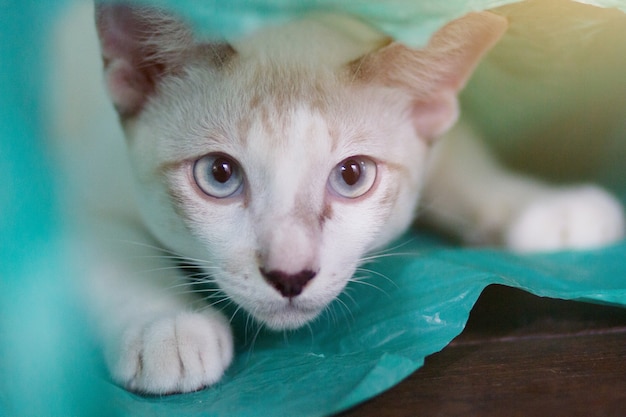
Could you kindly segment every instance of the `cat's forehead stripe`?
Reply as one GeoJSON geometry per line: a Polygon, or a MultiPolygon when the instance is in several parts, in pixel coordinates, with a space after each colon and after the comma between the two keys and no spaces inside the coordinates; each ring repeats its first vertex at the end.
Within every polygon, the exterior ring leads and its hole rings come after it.
{"type": "Polygon", "coordinates": [[[236,129],[237,133],[237,138],[240,142],[243,147],[246,147],[248,144],[248,139],[253,123],[252,116],[251,118],[251,112],[242,115],[242,117],[238,120],[236,129]]]}

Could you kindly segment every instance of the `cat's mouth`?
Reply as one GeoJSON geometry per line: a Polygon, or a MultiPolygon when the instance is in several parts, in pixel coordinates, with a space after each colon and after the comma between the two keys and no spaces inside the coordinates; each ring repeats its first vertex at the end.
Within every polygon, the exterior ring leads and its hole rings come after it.
{"type": "Polygon", "coordinates": [[[316,319],[343,290],[345,280],[339,280],[337,274],[332,274],[331,279],[327,276],[319,276],[303,289],[302,293],[292,296],[286,295],[272,286],[263,278],[259,276],[254,279],[252,274],[248,274],[237,271],[229,271],[222,274],[214,274],[215,282],[220,288],[220,290],[256,320],[273,330],[291,330],[299,328],[316,319]]]}
{"type": "Polygon", "coordinates": [[[315,319],[323,310],[325,306],[308,306],[296,300],[287,300],[279,305],[274,304],[265,306],[257,306],[252,314],[258,320],[262,322],[270,328],[274,330],[285,330],[296,329],[315,319]]]}

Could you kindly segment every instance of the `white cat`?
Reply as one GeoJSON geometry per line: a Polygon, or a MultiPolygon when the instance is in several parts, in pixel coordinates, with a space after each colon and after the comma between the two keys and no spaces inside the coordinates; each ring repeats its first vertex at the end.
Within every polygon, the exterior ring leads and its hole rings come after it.
{"type": "Polygon", "coordinates": [[[161,394],[194,391],[217,382],[233,358],[233,340],[227,319],[216,309],[198,302],[184,271],[191,265],[200,269],[236,304],[270,329],[294,329],[316,318],[343,289],[366,254],[389,243],[412,224],[422,188],[425,199],[424,218],[472,243],[501,243],[520,251],[599,246],[623,237],[622,207],[609,195],[595,186],[559,189],[512,174],[498,166],[464,125],[457,126],[443,141],[433,142],[455,124],[458,112],[457,95],[482,56],[505,33],[506,20],[491,13],[474,13],[444,26],[423,50],[408,49],[347,18],[316,16],[278,27],[269,27],[242,39],[213,44],[196,42],[187,26],[166,13],[118,5],[100,5],[96,13],[105,71],[105,84],[121,124],[100,89],[97,41],[82,7],[62,22],[56,55],[61,64],[53,84],[58,91],[54,105],[64,163],[79,198],[67,208],[85,236],[90,255],[83,279],[89,307],[100,332],[113,378],[128,389],[142,393],[161,394]]]}

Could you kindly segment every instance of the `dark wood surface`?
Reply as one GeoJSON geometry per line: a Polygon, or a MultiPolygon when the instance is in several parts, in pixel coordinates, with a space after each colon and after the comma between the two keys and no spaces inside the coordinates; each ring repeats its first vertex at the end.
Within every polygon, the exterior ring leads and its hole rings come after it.
{"type": "Polygon", "coordinates": [[[341,417],[398,416],[609,416],[626,416],[626,309],[535,297],[521,291],[493,285],[486,289],[473,310],[466,330],[442,351],[427,358],[425,366],[395,387],[375,398],[342,414],[341,417]]]}

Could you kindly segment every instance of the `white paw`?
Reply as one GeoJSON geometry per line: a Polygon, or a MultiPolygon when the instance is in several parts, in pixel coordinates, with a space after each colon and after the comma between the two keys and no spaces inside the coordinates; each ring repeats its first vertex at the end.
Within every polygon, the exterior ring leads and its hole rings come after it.
{"type": "Polygon", "coordinates": [[[114,378],[128,389],[139,393],[160,395],[195,391],[219,381],[233,357],[233,340],[230,328],[222,316],[214,312],[206,313],[184,313],[156,319],[143,325],[136,325],[129,327],[121,339],[121,349],[111,363],[111,369],[114,378]]]}
{"type": "Polygon", "coordinates": [[[510,249],[520,252],[545,251],[552,251],[566,249],[592,249],[615,242],[624,236],[624,217],[621,204],[607,192],[595,186],[584,186],[578,188],[566,189],[538,200],[525,207],[520,214],[509,227],[505,243],[510,249]]]}

